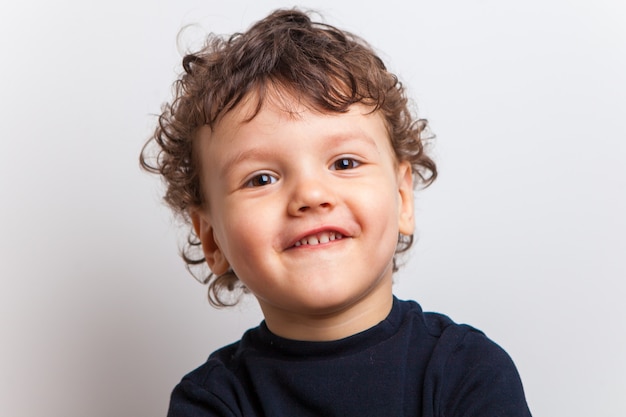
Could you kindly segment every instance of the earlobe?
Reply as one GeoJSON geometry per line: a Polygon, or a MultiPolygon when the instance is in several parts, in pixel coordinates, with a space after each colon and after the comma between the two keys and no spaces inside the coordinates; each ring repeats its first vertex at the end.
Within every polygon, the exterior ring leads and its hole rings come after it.
{"type": "Polygon", "coordinates": [[[399,232],[404,235],[412,235],[414,231],[414,211],[413,188],[413,178],[411,164],[407,161],[402,161],[398,167],[398,182],[399,204],[399,232]]]}
{"type": "Polygon", "coordinates": [[[219,244],[215,238],[214,231],[209,218],[207,214],[203,213],[200,209],[193,209],[190,213],[190,217],[196,234],[202,243],[202,249],[207,263],[212,272],[216,275],[222,275],[227,272],[230,267],[229,263],[222,251],[219,244]]]}

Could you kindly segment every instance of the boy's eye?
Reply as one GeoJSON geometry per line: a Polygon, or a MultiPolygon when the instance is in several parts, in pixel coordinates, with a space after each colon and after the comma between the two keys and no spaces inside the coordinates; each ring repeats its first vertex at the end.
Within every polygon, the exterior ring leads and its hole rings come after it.
{"type": "Polygon", "coordinates": [[[269,174],[259,174],[250,179],[245,185],[247,187],[258,187],[267,185],[275,183],[277,181],[276,177],[273,176],[269,174]]]}
{"type": "Polygon", "coordinates": [[[353,169],[359,166],[360,164],[359,162],[351,158],[340,158],[334,162],[331,168],[335,170],[342,170],[353,169]]]}

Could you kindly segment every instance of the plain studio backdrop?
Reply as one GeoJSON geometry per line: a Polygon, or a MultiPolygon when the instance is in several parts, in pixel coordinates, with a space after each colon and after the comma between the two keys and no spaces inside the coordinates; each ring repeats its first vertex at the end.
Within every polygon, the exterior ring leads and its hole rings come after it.
{"type": "MultiPolygon", "coordinates": [[[[435,152],[441,175],[431,188],[416,195],[418,241],[406,266],[396,277],[396,295],[420,301],[425,310],[440,311],[483,330],[511,354],[521,374],[534,416],[626,416],[626,285],[626,7],[620,1],[379,1],[303,1],[300,6],[320,10],[328,22],[362,35],[375,46],[392,71],[398,73],[437,137],[435,152]]],[[[0,13],[1,76],[0,197],[0,416],[165,416],[171,390],[185,373],[202,363],[211,351],[234,340],[262,319],[253,299],[231,310],[212,310],[206,300],[206,289],[189,277],[177,253],[182,232],[160,200],[160,182],[138,169],[138,154],[171,90],[185,47],[199,45],[207,32],[228,33],[243,30],[273,9],[294,4],[275,1],[30,1],[3,3],[0,13]],[[178,42],[180,28],[192,24],[178,42]]]]}

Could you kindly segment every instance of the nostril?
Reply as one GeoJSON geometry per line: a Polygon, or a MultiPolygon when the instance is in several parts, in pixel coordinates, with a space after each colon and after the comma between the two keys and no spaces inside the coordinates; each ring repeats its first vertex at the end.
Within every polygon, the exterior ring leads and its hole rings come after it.
{"type": "MultiPolygon", "coordinates": [[[[302,206],[297,210],[300,212],[305,212],[311,209],[311,206],[302,206]]],[[[327,202],[326,202],[318,204],[318,207],[323,208],[327,208],[331,207],[331,204],[327,202]]]]}

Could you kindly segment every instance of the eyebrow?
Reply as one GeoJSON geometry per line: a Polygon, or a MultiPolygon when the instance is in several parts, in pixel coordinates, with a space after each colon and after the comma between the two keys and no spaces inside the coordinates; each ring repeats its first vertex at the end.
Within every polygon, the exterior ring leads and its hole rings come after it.
{"type": "Polygon", "coordinates": [[[251,148],[243,151],[239,152],[232,157],[226,160],[226,161],[222,166],[220,170],[220,176],[223,177],[229,172],[231,171],[233,167],[242,162],[248,160],[260,160],[265,159],[273,155],[274,151],[260,148],[251,148]]]}
{"type": "Polygon", "coordinates": [[[370,135],[363,131],[359,129],[354,131],[343,132],[331,135],[327,137],[328,145],[337,146],[340,144],[347,142],[361,142],[366,143],[374,148],[379,149],[374,139],[370,135]]]}

